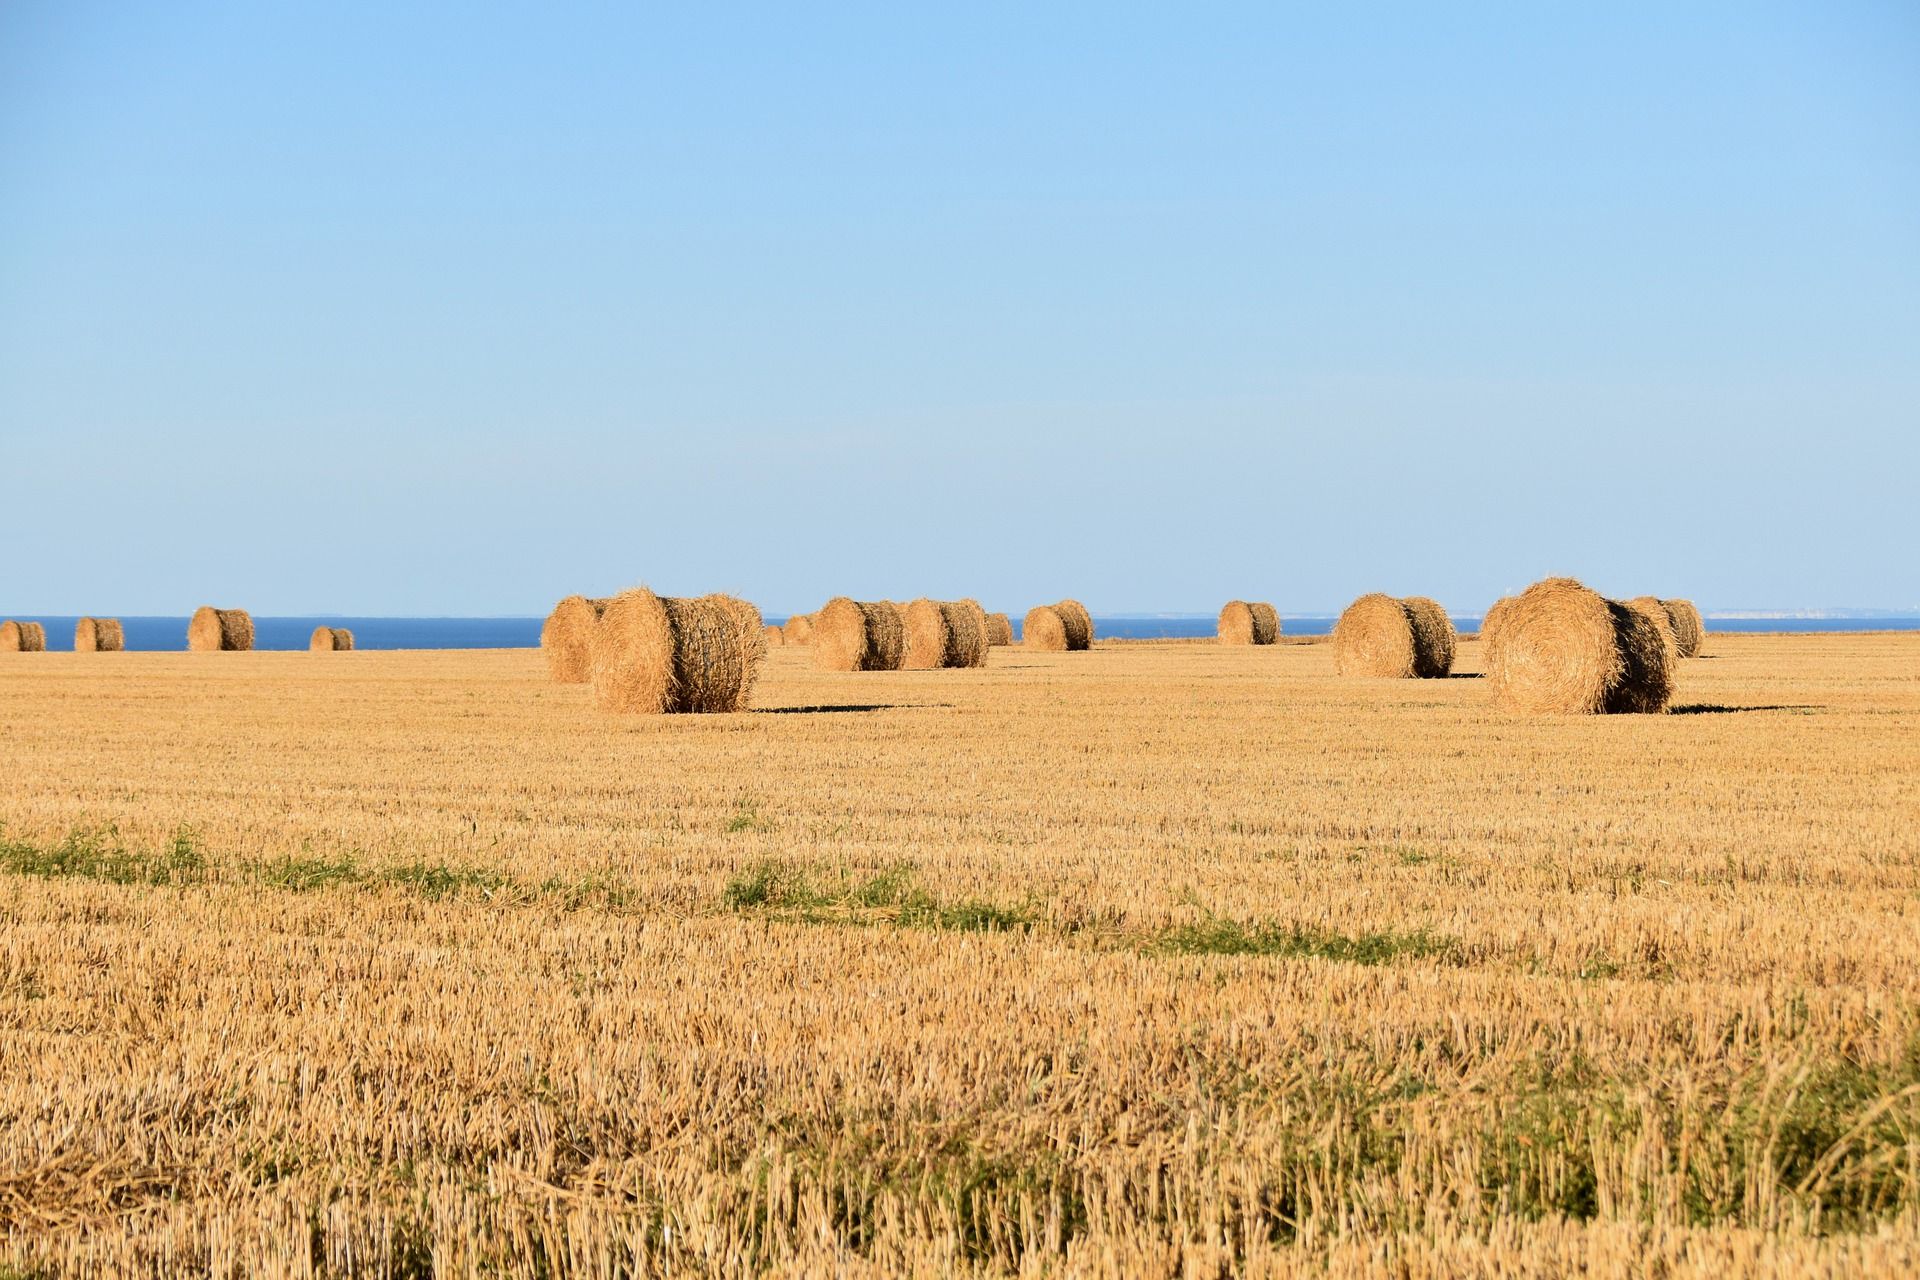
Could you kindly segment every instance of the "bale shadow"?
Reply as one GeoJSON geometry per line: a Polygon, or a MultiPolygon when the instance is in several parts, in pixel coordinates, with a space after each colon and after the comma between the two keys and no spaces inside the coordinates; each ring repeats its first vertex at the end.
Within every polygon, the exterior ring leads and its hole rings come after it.
{"type": "Polygon", "coordinates": [[[1480,672],[1452,672],[1447,675],[1447,679],[1481,679],[1485,678],[1485,674],[1480,672]]]}
{"type": "Polygon", "coordinates": [[[897,709],[951,709],[955,704],[948,703],[908,703],[904,704],[826,704],[765,708],[754,708],[753,714],[813,714],[866,713],[897,709]]]}
{"type": "Polygon", "coordinates": [[[864,713],[893,709],[899,704],[834,704],[832,705],[812,705],[764,708],[754,708],[754,714],[809,714],[864,713]]]}
{"type": "Polygon", "coordinates": [[[1822,706],[1810,704],[1733,705],[1697,703],[1670,707],[1668,713],[1674,715],[1727,714],[1758,712],[1791,711],[1810,712],[1825,710],[1822,706]]]}

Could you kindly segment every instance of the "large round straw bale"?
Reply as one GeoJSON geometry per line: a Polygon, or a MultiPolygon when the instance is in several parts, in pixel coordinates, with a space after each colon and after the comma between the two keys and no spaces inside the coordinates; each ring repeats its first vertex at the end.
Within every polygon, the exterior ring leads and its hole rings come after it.
{"type": "Polygon", "coordinates": [[[785,632],[780,625],[768,624],[763,627],[762,632],[765,639],[765,643],[768,648],[784,647],[786,643],[785,632]]]}
{"type": "Polygon", "coordinates": [[[84,617],[76,622],[74,647],[76,652],[117,652],[125,649],[124,632],[121,623],[115,619],[84,617]]]}
{"type": "Polygon", "coordinates": [[[351,630],[341,627],[318,626],[311,635],[309,649],[313,652],[351,651],[354,647],[354,638],[351,630]]]}
{"type": "Polygon", "coordinates": [[[939,602],[924,597],[910,602],[901,610],[905,647],[901,669],[924,670],[944,667],[947,646],[948,622],[939,602]]]}
{"type": "Polygon", "coordinates": [[[745,710],[765,647],[761,618],[751,604],[726,595],[710,595],[697,598],[663,598],[642,587],[614,596],[602,612],[594,634],[591,680],[596,701],[606,710],[646,714],[731,712],[745,710]]]}
{"type": "Polygon", "coordinates": [[[1457,636],[1452,620],[1440,604],[1428,597],[1405,597],[1401,602],[1406,608],[1414,630],[1416,675],[1422,678],[1446,677],[1451,671],[1455,656],[1457,636]]]}
{"type": "Polygon", "coordinates": [[[971,666],[983,666],[985,662],[985,650],[991,643],[990,629],[987,612],[979,601],[973,598],[964,598],[956,603],[966,609],[970,616],[974,626],[981,638],[980,662],[964,664],[971,666]]]}
{"type": "Polygon", "coordinates": [[[1066,651],[1069,647],[1067,625],[1056,606],[1038,606],[1028,611],[1023,620],[1022,643],[1023,648],[1054,652],[1066,651]]]}
{"type": "Polygon", "coordinates": [[[1662,636],[1648,616],[1624,603],[1605,599],[1574,579],[1555,578],[1536,583],[1515,599],[1507,611],[1489,655],[1489,676],[1500,705],[1514,711],[1588,714],[1665,711],[1672,694],[1673,658],[1662,636]]]}
{"type": "Polygon", "coordinates": [[[1279,634],[1279,621],[1273,606],[1262,602],[1250,603],[1233,599],[1223,606],[1217,621],[1217,637],[1221,643],[1232,645],[1270,645],[1275,643],[1279,634]]]}
{"type": "Polygon", "coordinates": [[[1501,597],[1489,607],[1481,621],[1478,636],[1484,645],[1490,645],[1497,634],[1515,597],[1501,597]]]}
{"type": "Polygon", "coordinates": [[[8,620],[0,623],[0,652],[42,652],[46,647],[44,627],[42,623],[8,620]]]}
{"type": "Polygon", "coordinates": [[[349,629],[342,627],[334,627],[333,632],[334,650],[339,651],[352,651],[355,647],[355,640],[354,633],[349,629]]]}
{"type": "Polygon", "coordinates": [[[900,669],[905,653],[904,623],[898,607],[887,601],[861,602],[843,596],[830,601],[813,615],[812,641],[817,669],[832,671],[884,671],[900,669]]]}
{"type": "Polygon", "coordinates": [[[787,645],[807,645],[813,642],[813,616],[804,614],[790,617],[783,626],[784,640],[787,645]]]}
{"type": "Polygon", "coordinates": [[[1680,648],[1671,619],[1661,600],[1651,596],[1641,596],[1625,601],[1628,606],[1644,615],[1660,635],[1670,654],[1676,659],[1680,656],[1680,648]]]}
{"type": "Polygon", "coordinates": [[[589,598],[579,595],[569,595],[557,603],[543,625],[541,636],[541,647],[546,657],[550,679],[564,683],[583,683],[591,679],[594,639],[600,618],[610,601],[606,598],[589,598]]]}
{"type": "Polygon", "coordinates": [[[1234,599],[1224,604],[1217,618],[1216,634],[1220,643],[1230,645],[1251,645],[1255,643],[1254,615],[1251,606],[1242,600],[1234,599]]]}
{"type": "Polygon", "coordinates": [[[202,606],[193,614],[188,631],[188,648],[192,651],[247,651],[254,647],[254,627],[250,615],[244,610],[202,606]]]}
{"type": "Polygon", "coordinates": [[[1678,656],[1683,658],[1700,656],[1706,634],[1703,617],[1695,605],[1689,599],[1661,599],[1661,604],[1668,617],[1676,642],[1678,656]]]}
{"type": "Polygon", "coordinates": [[[1067,649],[1074,651],[1090,649],[1094,636],[1094,625],[1088,610],[1076,600],[1065,599],[1052,606],[1060,616],[1066,631],[1067,649]]]}
{"type": "Polygon", "coordinates": [[[1332,633],[1336,672],[1343,675],[1409,678],[1418,674],[1418,647],[1411,612],[1401,600],[1381,593],[1372,593],[1356,599],[1338,618],[1332,633]]]}
{"type": "Polygon", "coordinates": [[[1006,613],[998,612],[986,615],[986,632],[990,646],[1010,646],[1014,643],[1010,618],[1006,613]]]}

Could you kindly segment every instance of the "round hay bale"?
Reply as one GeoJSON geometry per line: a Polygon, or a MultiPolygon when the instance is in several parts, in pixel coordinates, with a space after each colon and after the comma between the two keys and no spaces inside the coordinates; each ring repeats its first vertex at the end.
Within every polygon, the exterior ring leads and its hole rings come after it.
{"type": "Polygon", "coordinates": [[[1509,710],[1532,713],[1652,713],[1665,711],[1672,694],[1673,655],[1654,624],[1645,614],[1621,602],[1606,599],[1572,578],[1553,578],[1535,584],[1511,602],[1489,655],[1489,674],[1498,703],[1509,710]]]}
{"type": "Polygon", "coordinates": [[[776,624],[767,624],[761,629],[767,648],[785,647],[785,634],[781,626],[776,624]]]}
{"type": "Polygon", "coordinates": [[[905,645],[901,668],[911,670],[927,670],[945,666],[948,636],[947,616],[940,603],[925,597],[910,602],[901,611],[905,645]]]}
{"type": "Polygon", "coordinates": [[[984,609],[975,600],[962,600],[957,602],[941,602],[940,606],[946,622],[946,642],[942,665],[947,668],[962,669],[982,668],[986,665],[988,643],[984,609]]]}
{"type": "Polygon", "coordinates": [[[76,652],[119,652],[125,649],[124,631],[119,620],[84,617],[76,622],[74,647],[76,652]]]}
{"type": "Polygon", "coordinates": [[[570,595],[557,603],[543,625],[541,636],[541,649],[545,655],[550,679],[563,683],[584,683],[591,679],[595,633],[609,599],[570,595]]]}
{"type": "Polygon", "coordinates": [[[188,649],[199,652],[252,650],[254,642],[254,627],[250,615],[244,610],[202,606],[193,614],[188,631],[188,649]]]}
{"type": "Polygon", "coordinates": [[[1480,624],[1479,637],[1483,644],[1491,645],[1515,597],[1501,597],[1487,610],[1480,624]]]}
{"type": "Polygon", "coordinates": [[[1228,602],[1222,608],[1217,619],[1216,631],[1218,642],[1228,645],[1255,645],[1255,622],[1252,608],[1246,602],[1236,599],[1228,602]]]}
{"type": "Polygon", "coordinates": [[[745,710],[766,647],[760,615],[753,606],[734,597],[716,594],[695,598],[663,598],[642,587],[615,596],[602,611],[594,633],[591,681],[596,702],[605,710],[639,714],[735,712],[745,710]]]}
{"type": "Polygon", "coordinates": [[[1641,596],[1625,601],[1627,606],[1643,614],[1659,633],[1671,656],[1676,659],[1680,656],[1679,645],[1671,619],[1661,600],[1651,596],[1641,596]]]}
{"type": "Polygon", "coordinates": [[[351,651],[354,647],[354,635],[348,628],[321,626],[316,627],[310,638],[309,648],[311,652],[330,652],[351,651]]]}
{"type": "Polygon", "coordinates": [[[901,669],[905,651],[904,623],[898,608],[890,602],[860,602],[841,596],[830,601],[813,616],[812,644],[815,650],[815,667],[828,671],[888,671],[901,669]]]}
{"type": "Polygon", "coordinates": [[[1451,671],[1455,656],[1457,634],[1449,615],[1436,601],[1426,597],[1408,597],[1401,600],[1413,625],[1415,644],[1415,675],[1422,678],[1439,678],[1447,676],[1451,671]]]}
{"type": "Polygon", "coordinates": [[[1022,634],[1022,646],[1029,649],[1053,652],[1063,652],[1070,649],[1067,624],[1055,606],[1036,606],[1024,616],[1022,634]]]}
{"type": "Polygon", "coordinates": [[[1071,651],[1080,651],[1090,649],[1094,636],[1094,625],[1088,610],[1077,600],[1065,599],[1052,606],[1060,616],[1066,630],[1067,649],[1071,651]]]}
{"type": "Polygon", "coordinates": [[[1010,617],[1001,611],[986,615],[986,632],[990,646],[1010,646],[1014,643],[1010,617]]]}
{"type": "Polygon", "coordinates": [[[783,627],[784,642],[789,645],[807,645],[812,643],[813,633],[813,619],[811,615],[796,615],[789,618],[783,627]]]}
{"type": "Polygon", "coordinates": [[[1678,656],[1684,658],[1697,657],[1701,653],[1706,635],[1703,616],[1690,599],[1662,599],[1660,603],[1668,616],[1670,627],[1675,637],[1678,656]]]}
{"type": "Polygon", "coordinates": [[[1232,645],[1270,645],[1276,643],[1280,630],[1278,615],[1271,604],[1260,602],[1250,603],[1234,599],[1223,606],[1217,621],[1217,637],[1220,643],[1232,645]]]}
{"type": "Polygon", "coordinates": [[[991,645],[990,627],[986,610],[975,598],[964,598],[956,603],[966,609],[981,638],[979,662],[963,664],[969,666],[985,666],[985,649],[991,645]]]}
{"type": "Polygon", "coordinates": [[[0,623],[0,652],[43,652],[46,648],[44,625],[37,622],[23,622],[8,620],[0,623]]]}
{"type": "Polygon", "coordinates": [[[1332,635],[1336,671],[1339,675],[1408,678],[1418,675],[1419,655],[1412,613],[1401,600],[1381,593],[1370,593],[1353,601],[1337,620],[1332,635]]]}

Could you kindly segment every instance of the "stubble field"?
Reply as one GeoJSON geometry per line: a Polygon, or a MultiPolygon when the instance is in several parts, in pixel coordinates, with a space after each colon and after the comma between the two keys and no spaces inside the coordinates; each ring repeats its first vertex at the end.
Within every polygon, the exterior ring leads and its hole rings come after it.
{"type": "Polygon", "coordinates": [[[548,684],[537,652],[4,655],[0,678],[0,1274],[457,1275],[836,1273],[1223,1274],[1913,1274],[1920,1248],[1920,635],[1717,637],[1681,670],[1674,716],[1523,719],[1493,710],[1482,680],[1336,680],[1327,645],[1112,644],[1065,655],[994,649],[987,670],[820,675],[799,649],[771,653],[749,715],[609,718],[580,687],[548,684]]]}

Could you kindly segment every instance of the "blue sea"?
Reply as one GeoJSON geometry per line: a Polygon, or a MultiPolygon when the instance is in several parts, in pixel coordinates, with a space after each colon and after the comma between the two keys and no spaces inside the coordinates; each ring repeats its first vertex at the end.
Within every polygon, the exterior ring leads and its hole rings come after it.
{"type": "MultiPolygon", "coordinates": [[[[264,650],[305,650],[316,625],[343,626],[353,631],[357,650],[537,648],[543,619],[535,617],[458,618],[341,617],[337,616],[281,617],[255,616],[256,648],[264,650]]],[[[1706,619],[1709,632],[1802,632],[1920,630],[1920,616],[1706,619]]],[[[1095,616],[1096,635],[1112,638],[1207,638],[1216,632],[1213,615],[1095,616]]],[[[188,617],[121,617],[128,650],[161,651],[184,650],[188,617]]],[[[50,650],[71,650],[77,617],[17,616],[22,621],[39,621],[45,626],[50,650]]],[[[1283,632],[1289,635],[1324,635],[1331,631],[1334,616],[1282,616],[1283,632]]],[[[1478,630],[1478,616],[1458,616],[1454,623],[1462,632],[1478,630]]],[[[1018,636],[1021,615],[1010,614],[1018,636]]],[[[785,621],[776,614],[769,621],[785,621]]]]}

